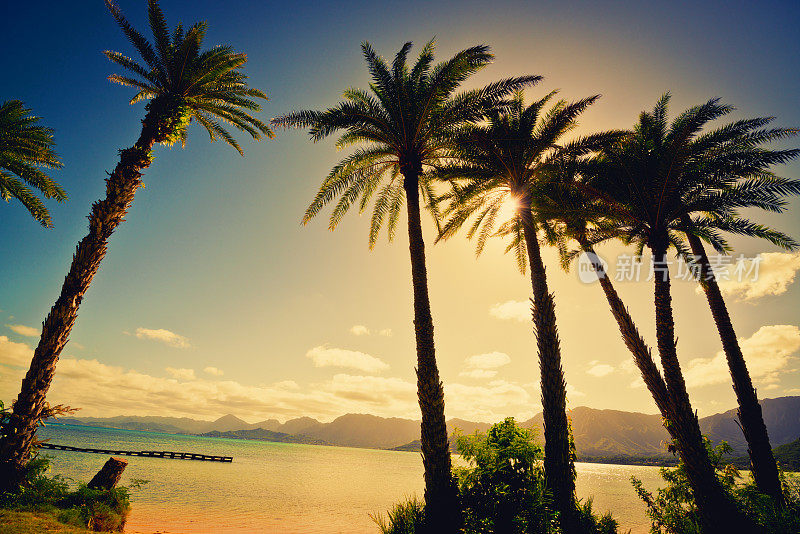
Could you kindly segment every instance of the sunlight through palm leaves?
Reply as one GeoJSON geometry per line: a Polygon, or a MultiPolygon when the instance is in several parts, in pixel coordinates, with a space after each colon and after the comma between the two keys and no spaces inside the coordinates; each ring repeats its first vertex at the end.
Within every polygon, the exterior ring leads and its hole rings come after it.
{"type": "Polygon", "coordinates": [[[455,488],[451,475],[451,464],[444,410],[444,394],[436,362],[420,211],[420,195],[437,222],[433,186],[424,171],[453,149],[453,135],[459,126],[469,121],[477,121],[514,91],[539,80],[538,76],[525,76],[505,79],[481,88],[454,94],[462,82],[487,65],[493,58],[487,46],[476,46],[461,51],[447,61],[434,65],[434,42],[426,43],[413,67],[406,65],[411,43],[403,45],[390,66],[366,42],[361,47],[372,78],[369,91],[351,88],[345,91],[343,102],[323,111],[298,111],[271,120],[275,126],[308,128],[312,140],[317,141],[344,129],[336,147],[362,145],[332,169],[303,217],[304,224],[337,199],[328,226],[333,230],[347,211],[357,203],[363,212],[374,198],[369,237],[369,247],[374,246],[383,225],[387,224],[389,237],[393,239],[403,203],[407,209],[414,298],[414,321],[416,334],[418,395],[422,418],[421,438],[425,473],[426,520],[432,532],[455,532],[459,521],[455,488]]]}
{"type": "Polygon", "coordinates": [[[511,240],[506,250],[515,252],[518,268],[524,273],[529,263],[533,296],[533,320],[537,343],[541,382],[545,444],[544,465],[548,483],[553,492],[554,504],[568,530],[576,518],[574,459],[570,444],[569,424],[566,412],[566,384],[561,362],[561,352],[556,321],[554,298],[549,291],[537,234],[544,223],[538,212],[538,205],[548,181],[548,170],[558,158],[591,152],[616,139],[619,134],[613,131],[579,138],[565,143],[561,139],[577,125],[577,117],[599,97],[595,96],[572,103],[558,101],[545,111],[546,106],[556,93],[552,92],[527,106],[520,92],[507,105],[488,114],[486,122],[461,128],[455,135],[456,147],[448,163],[437,168],[431,176],[451,184],[452,190],[439,198],[437,202],[446,202],[448,218],[441,230],[439,239],[447,239],[471,219],[467,237],[476,238],[478,255],[482,251],[488,238],[493,235],[510,236],[511,240]],[[508,220],[498,220],[508,209],[509,201],[516,209],[508,220]]]}

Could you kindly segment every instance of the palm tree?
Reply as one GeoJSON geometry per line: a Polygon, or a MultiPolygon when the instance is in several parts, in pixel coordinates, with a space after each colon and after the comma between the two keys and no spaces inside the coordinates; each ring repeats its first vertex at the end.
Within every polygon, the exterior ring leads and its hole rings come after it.
{"type": "Polygon", "coordinates": [[[459,522],[455,488],[451,475],[451,464],[444,409],[444,395],[436,361],[421,221],[420,197],[429,207],[435,191],[423,171],[437,162],[451,145],[452,132],[462,123],[480,119],[487,110],[501,102],[510,92],[538,81],[539,77],[527,76],[504,79],[483,88],[455,94],[460,84],[493,59],[487,46],[471,47],[434,66],[434,41],[425,44],[413,68],[406,65],[411,43],[404,44],[390,66],[366,42],[361,45],[372,80],[369,91],[351,88],[344,92],[344,101],[324,111],[298,111],[273,119],[274,126],[309,128],[311,139],[316,142],[343,129],[336,146],[363,145],[332,169],[303,217],[304,225],[338,197],[328,226],[332,231],[352,205],[358,201],[361,212],[375,198],[369,234],[370,249],[374,246],[383,225],[387,222],[389,238],[393,238],[404,200],[406,205],[414,300],[414,321],[416,338],[418,399],[422,415],[421,438],[425,479],[426,525],[431,532],[456,532],[459,522]]]}
{"type": "Polygon", "coordinates": [[[140,136],[133,146],[120,152],[120,161],[106,180],[106,198],[94,203],[89,218],[89,233],[79,242],[59,297],[43,324],[41,337],[5,431],[6,438],[0,446],[0,480],[5,488],[13,489],[19,484],[45,404],[45,399],[60,354],[67,342],[83,297],[106,254],[108,241],[112,233],[123,220],[142,181],[142,171],[151,165],[153,145],[186,141],[188,124],[194,119],[207,130],[212,140],[222,139],[241,152],[241,148],[219,121],[228,123],[258,139],[264,134],[273,136],[268,127],[247,113],[261,108],[252,98],[266,98],[262,92],[248,87],[241,69],[247,57],[224,45],[201,51],[207,23],[197,23],[185,30],[180,24],[170,33],[162,12],[156,0],[148,0],[149,23],[154,37],[153,45],[130,25],[115,4],[106,0],[106,4],[113,17],[144,61],[143,65],[117,52],[106,51],[107,58],[131,72],[132,76],[112,75],[110,81],[137,88],[132,104],[149,98],[140,136]]]}
{"type": "Polygon", "coordinates": [[[55,198],[59,203],[67,199],[65,191],[42,169],[51,168],[59,168],[63,165],[54,150],[53,130],[38,124],[40,118],[30,115],[31,110],[26,108],[22,102],[17,100],[10,100],[0,104],[0,198],[7,201],[11,198],[16,198],[43,227],[52,227],[52,222],[49,212],[40,199],[32,192],[31,188],[39,190],[45,198],[55,198]]]}
{"type": "MultiPolygon", "coordinates": [[[[697,138],[686,136],[670,149],[685,153],[680,172],[693,173],[706,177],[709,182],[705,193],[725,196],[730,207],[754,207],[776,212],[783,211],[785,203],[781,196],[800,193],[800,182],[775,177],[768,171],[772,163],[782,163],[797,156],[798,150],[769,150],[760,146],[766,142],[795,135],[798,130],[785,128],[763,129],[774,119],[770,118],[756,118],[735,122],[708,132],[697,138]]],[[[752,474],[758,488],[782,506],[784,501],[779,473],[770,443],[760,404],[746,365],[731,319],[703,243],[703,236],[690,230],[682,232],[688,243],[693,261],[699,266],[698,279],[704,291],[722,342],[739,408],[738,413],[740,425],[747,442],[752,474]]],[[[791,240],[751,223],[723,210],[722,215],[730,220],[719,229],[748,236],[765,238],[787,249],[797,248],[791,240]]],[[[687,206],[680,218],[681,224],[690,229],[695,225],[690,216],[697,200],[691,197],[685,199],[687,206]]],[[[726,251],[724,247],[712,242],[712,246],[720,252],[726,251]]]]}
{"type": "Polygon", "coordinates": [[[592,157],[585,158],[567,157],[555,160],[549,170],[550,178],[540,197],[539,212],[544,222],[544,233],[548,243],[558,248],[561,258],[562,267],[567,270],[574,259],[582,254],[586,256],[597,277],[626,345],[634,357],[634,361],[641,372],[644,381],[665,418],[671,413],[667,389],[662,376],[652,357],[651,350],[643,338],[606,272],[604,263],[595,251],[597,244],[613,239],[627,239],[627,234],[622,233],[616,217],[617,206],[593,187],[591,179],[586,177],[598,172],[597,160],[592,157]],[[571,241],[577,241],[578,249],[570,249],[571,241]]]}
{"type": "Polygon", "coordinates": [[[566,384],[562,367],[553,293],[549,291],[537,233],[544,228],[538,212],[540,195],[548,180],[548,170],[554,160],[569,154],[578,155],[595,149],[616,138],[615,132],[592,135],[559,146],[560,138],[577,126],[576,118],[600,96],[593,96],[573,103],[557,102],[545,114],[545,107],[556,93],[551,93],[525,107],[523,93],[517,93],[507,105],[488,113],[486,122],[465,126],[456,135],[457,143],[448,163],[437,168],[434,176],[452,184],[452,191],[440,197],[439,202],[450,201],[447,211],[449,217],[442,228],[439,239],[449,239],[471,218],[468,238],[477,237],[477,254],[483,250],[486,240],[493,235],[511,235],[512,239],[506,251],[515,250],[520,271],[524,274],[529,262],[533,297],[533,320],[537,343],[541,382],[545,443],[544,466],[549,488],[553,491],[554,503],[567,530],[575,514],[575,476],[566,409],[566,384]],[[509,206],[513,208],[509,220],[501,221],[509,206]]]}
{"type": "MultiPolygon", "coordinates": [[[[625,240],[636,244],[640,252],[646,246],[653,256],[657,343],[671,414],[667,419],[677,449],[687,469],[687,473],[706,527],[742,531],[754,528],[735,508],[721,489],[707,455],[696,415],[692,409],[677,356],[667,255],[669,247],[685,255],[684,236],[690,235],[706,240],[719,250],[727,250],[727,244],[719,234],[723,231],[766,238],[777,245],[792,249],[796,244],[786,235],[742,218],[736,210],[743,207],[780,206],[780,191],[797,187],[796,183],[775,177],[765,172],[763,167],[795,157],[796,151],[743,150],[744,145],[734,145],[712,150],[730,130],[741,126],[739,122],[698,137],[703,125],[728,113],[731,109],[715,99],[686,111],[669,124],[667,118],[668,95],[664,95],[651,113],[642,112],[631,136],[604,151],[593,185],[614,208],[613,215],[625,240]]],[[[753,131],[753,135],[762,139],[786,134],[753,131]]],[[[746,369],[742,358],[738,369],[731,367],[733,376],[746,369]]],[[[741,376],[734,376],[734,381],[743,380],[741,376]]]]}

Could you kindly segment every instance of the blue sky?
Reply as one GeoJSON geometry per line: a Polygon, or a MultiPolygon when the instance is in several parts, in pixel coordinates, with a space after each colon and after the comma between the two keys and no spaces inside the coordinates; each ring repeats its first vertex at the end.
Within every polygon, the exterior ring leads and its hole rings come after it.
{"type": "MultiPolygon", "coordinates": [[[[310,414],[324,419],[349,411],[415,416],[409,267],[403,231],[392,245],[382,242],[370,253],[365,219],[351,214],[332,235],[323,219],[301,228],[299,218],[326,172],[341,157],[328,142],[311,144],[303,132],[279,132],[276,140],[244,144],[245,159],[194,128],[186,148],[159,148],[127,220],[112,238],[110,251],[85,300],[54,385],[53,400],[82,406],[86,414],[163,413],[211,417],[232,411],[250,419],[310,414]]],[[[631,126],[640,110],[651,107],[665,90],[673,91],[673,113],[717,95],[739,109],[733,117],[775,115],[779,125],[800,125],[799,4],[792,2],[492,2],[182,2],[162,1],[169,23],[208,20],[207,45],[226,43],[248,54],[249,81],[269,95],[262,120],[299,108],[333,105],[347,86],[364,86],[368,78],[358,46],[364,39],[388,57],[407,39],[421,45],[435,35],[439,60],[475,43],[491,44],[497,60],[470,83],[479,84],[504,76],[528,73],[545,75],[530,97],[559,87],[567,100],[598,93],[604,96],[583,118],[581,132],[631,126]]],[[[131,92],[104,79],[115,70],[100,51],[133,52],[100,1],[15,3],[0,22],[0,96],[22,100],[56,130],[57,148],[66,166],[54,174],[71,196],[67,204],[50,204],[55,229],[43,230],[16,204],[0,205],[0,310],[0,365],[0,399],[15,396],[26,352],[37,341],[18,327],[37,328],[56,296],[76,242],[83,236],[90,203],[102,195],[104,172],[113,169],[119,149],[133,144],[144,107],[126,105],[131,92]]],[[[488,420],[539,411],[538,373],[530,324],[511,313],[527,300],[529,287],[496,243],[476,262],[472,244],[461,238],[432,247],[432,228],[426,226],[432,301],[441,371],[448,389],[448,415],[488,420]]],[[[551,252],[548,273],[556,295],[571,404],[655,412],[655,406],[626,363],[628,356],[597,288],[581,285],[574,273],[560,273],[551,252]]],[[[797,360],[798,288],[792,283],[798,260],[788,255],[768,257],[776,282],[756,289],[731,288],[730,306],[739,335],[752,345],[761,396],[800,394],[797,360]]],[[[687,370],[692,364],[699,384],[690,392],[697,408],[705,414],[733,407],[733,394],[713,360],[720,349],[703,297],[686,281],[675,288],[680,354],[687,370]]],[[[620,287],[643,331],[652,340],[651,286],[645,282],[620,287]]],[[[800,235],[796,200],[787,214],[763,218],[796,236],[800,235]]],[[[137,27],[146,28],[145,1],[122,0],[118,4],[137,27]]],[[[735,241],[737,251],[748,255],[777,252],[761,242],[735,241]]],[[[800,177],[800,163],[776,169],[785,176],[800,177]]]]}

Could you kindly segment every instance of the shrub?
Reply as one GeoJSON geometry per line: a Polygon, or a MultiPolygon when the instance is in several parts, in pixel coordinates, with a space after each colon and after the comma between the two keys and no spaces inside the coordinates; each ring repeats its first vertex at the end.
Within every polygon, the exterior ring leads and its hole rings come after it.
{"type": "Polygon", "coordinates": [[[388,518],[384,519],[382,515],[375,515],[371,516],[378,526],[382,534],[414,534],[418,532],[422,532],[422,528],[424,517],[424,503],[415,498],[411,498],[394,506],[388,513],[388,518]]]}
{"type": "MultiPolygon", "coordinates": [[[[28,464],[24,483],[17,492],[0,494],[0,508],[53,514],[61,522],[90,529],[94,531],[103,532],[112,531],[119,532],[123,530],[130,508],[129,490],[122,486],[109,490],[98,490],[89,488],[84,484],[80,484],[74,492],[69,490],[69,480],[59,475],[48,476],[50,466],[48,457],[35,456],[28,464]]],[[[134,484],[138,487],[144,481],[139,481],[134,484]]]]}
{"type": "Polygon", "coordinates": [[[467,436],[457,436],[457,449],[470,467],[453,469],[457,477],[466,531],[476,533],[550,533],[555,531],[555,518],[550,509],[550,497],[546,489],[541,461],[543,457],[543,450],[535,441],[534,432],[517,426],[513,418],[507,418],[503,422],[493,425],[486,434],[477,433],[467,436]]]}
{"type": "MultiPolygon", "coordinates": [[[[503,422],[493,425],[486,434],[478,432],[469,436],[456,435],[457,450],[469,466],[453,469],[457,480],[465,534],[560,534],[562,530],[558,523],[558,514],[552,510],[550,494],[547,490],[542,466],[543,450],[536,442],[534,432],[517,426],[513,418],[507,418],[503,422]]],[[[411,534],[418,532],[424,516],[424,503],[411,499],[394,507],[388,514],[388,519],[372,516],[383,534],[411,534]]],[[[578,504],[578,534],[616,534],[618,525],[609,514],[598,518],[593,514],[591,499],[578,504]]]]}
{"type": "MultiPolygon", "coordinates": [[[[741,511],[771,534],[795,534],[800,531],[800,480],[781,475],[786,503],[784,508],[778,509],[771,498],[759,491],[751,477],[744,480],[735,466],[729,464],[723,465],[723,457],[731,452],[730,446],[724,442],[714,448],[708,439],[705,440],[709,456],[716,469],[718,478],[724,490],[741,511]]],[[[631,480],[639,496],[647,506],[647,513],[651,520],[651,534],[701,534],[700,518],[683,464],[679,463],[677,468],[661,468],[661,476],[667,484],[654,494],[644,489],[641,481],[632,476],[631,480]]]]}

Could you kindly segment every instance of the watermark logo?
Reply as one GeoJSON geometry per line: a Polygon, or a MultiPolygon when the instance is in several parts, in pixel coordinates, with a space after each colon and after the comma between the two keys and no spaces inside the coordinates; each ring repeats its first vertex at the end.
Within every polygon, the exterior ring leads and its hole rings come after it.
{"type": "Polygon", "coordinates": [[[606,274],[608,267],[607,263],[603,259],[593,252],[585,252],[580,255],[578,262],[578,276],[580,281],[585,284],[590,284],[598,281],[601,276],[607,276],[606,274]]]}
{"type": "MultiPolygon", "coordinates": [[[[698,281],[714,277],[719,281],[757,281],[762,256],[748,257],[741,255],[736,257],[720,254],[707,256],[708,263],[705,268],[701,256],[690,255],[685,258],[671,259],[666,262],[672,280],[698,281]]],[[[616,257],[613,268],[601,257],[593,253],[582,253],[578,261],[578,278],[582,283],[589,284],[596,282],[599,275],[608,276],[617,282],[625,282],[652,281],[656,275],[658,270],[654,265],[650,256],[622,254],[616,257]]]]}

